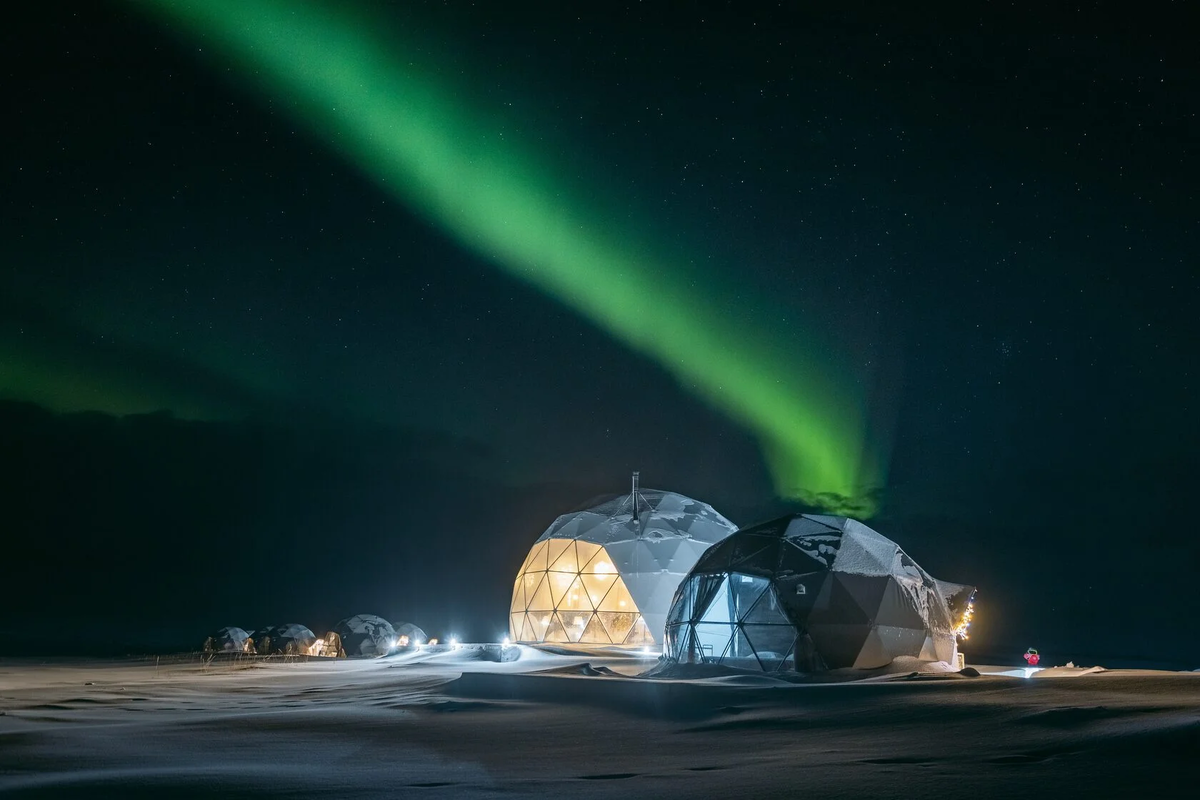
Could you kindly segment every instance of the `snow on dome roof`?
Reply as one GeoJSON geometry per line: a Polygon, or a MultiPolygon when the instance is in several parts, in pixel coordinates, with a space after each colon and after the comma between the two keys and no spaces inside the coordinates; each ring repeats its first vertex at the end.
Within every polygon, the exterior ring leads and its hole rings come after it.
{"type": "Polygon", "coordinates": [[[540,542],[552,538],[563,538],[603,545],[646,538],[660,540],[665,538],[690,539],[710,545],[723,539],[736,529],[735,525],[709,505],[677,493],[653,489],[638,489],[637,494],[637,520],[634,513],[633,493],[608,497],[592,507],[565,514],[557,518],[536,541],[540,542]]]}
{"type": "Polygon", "coordinates": [[[679,662],[723,663],[734,666],[807,671],[840,667],[876,668],[902,656],[923,660],[954,662],[957,636],[968,618],[974,587],[936,581],[894,542],[854,519],[836,516],[795,514],[745,528],[704,552],[675,595],[666,623],[668,657],[679,662]]]}
{"type": "Polygon", "coordinates": [[[707,504],[673,492],[637,488],[635,474],[634,491],[558,517],[535,542],[517,576],[510,606],[510,635],[514,641],[530,643],[553,642],[644,646],[662,642],[666,614],[677,586],[705,550],[731,534],[737,527],[707,504]]]}

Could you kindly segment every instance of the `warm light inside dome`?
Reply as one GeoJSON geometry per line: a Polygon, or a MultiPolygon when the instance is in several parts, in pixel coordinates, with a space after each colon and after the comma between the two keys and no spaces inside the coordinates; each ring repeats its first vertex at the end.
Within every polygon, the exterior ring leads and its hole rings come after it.
{"type": "Polygon", "coordinates": [[[605,644],[646,644],[654,641],[625,583],[604,547],[593,543],[563,539],[549,539],[535,545],[515,581],[510,612],[510,636],[513,641],[536,643],[543,642],[605,644]]]}

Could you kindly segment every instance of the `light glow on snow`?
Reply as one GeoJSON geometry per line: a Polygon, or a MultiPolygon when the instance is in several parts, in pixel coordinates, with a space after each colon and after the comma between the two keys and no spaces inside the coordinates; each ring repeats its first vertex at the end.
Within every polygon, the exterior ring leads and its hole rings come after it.
{"type": "Polygon", "coordinates": [[[345,6],[298,0],[135,0],[194,33],[205,53],[214,48],[273,99],[275,107],[294,116],[386,190],[467,247],[586,317],[633,349],[654,359],[683,386],[756,434],[779,494],[843,513],[869,517],[875,509],[870,492],[881,482],[864,444],[864,397],[835,354],[795,333],[795,320],[783,324],[755,302],[737,304],[745,289],[734,277],[702,272],[703,254],[665,256],[668,239],[647,230],[653,220],[629,219],[628,203],[602,194],[599,182],[582,173],[573,154],[556,152],[502,104],[471,100],[472,89],[449,66],[429,57],[428,42],[406,43],[395,26],[384,26],[345,6]]]}

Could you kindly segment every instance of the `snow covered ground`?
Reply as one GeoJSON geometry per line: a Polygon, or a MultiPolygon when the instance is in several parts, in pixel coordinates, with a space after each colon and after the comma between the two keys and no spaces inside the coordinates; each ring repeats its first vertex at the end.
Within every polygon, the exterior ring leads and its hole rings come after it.
{"type": "Polygon", "coordinates": [[[7,797],[377,797],[404,796],[481,797],[843,797],[1196,796],[1196,762],[1200,755],[1200,673],[1047,669],[1026,678],[1024,668],[980,668],[981,677],[887,670],[864,680],[796,684],[761,675],[725,674],[654,680],[633,677],[656,663],[602,653],[552,654],[521,647],[517,661],[493,662],[494,652],[466,648],[371,660],[204,660],[0,661],[0,795],[7,797]]]}

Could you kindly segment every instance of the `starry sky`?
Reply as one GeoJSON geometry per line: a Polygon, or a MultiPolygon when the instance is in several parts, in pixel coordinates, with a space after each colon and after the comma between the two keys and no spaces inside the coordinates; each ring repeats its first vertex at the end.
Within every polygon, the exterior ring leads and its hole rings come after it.
{"type": "Polygon", "coordinates": [[[0,442],[13,470],[4,544],[14,560],[58,565],[18,579],[0,625],[52,647],[51,620],[70,613],[93,649],[184,646],[211,627],[302,621],[317,627],[363,610],[481,639],[502,629],[511,579],[531,542],[555,516],[600,493],[620,491],[637,468],[645,485],[687,492],[746,525],[787,509],[827,507],[868,519],[938,577],[980,585],[975,641],[982,650],[1200,661],[1195,643],[1177,639],[1199,550],[1187,527],[1198,440],[1194,404],[1196,319],[1200,65],[1183,35],[1103,24],[1082,12],[1031,29],[1010,19],[932,20],[725,4],[581,8],[544,4],[104,1],[29,9],[24,23],[1,32],[8,103],[0,220],[0,442]]]}

